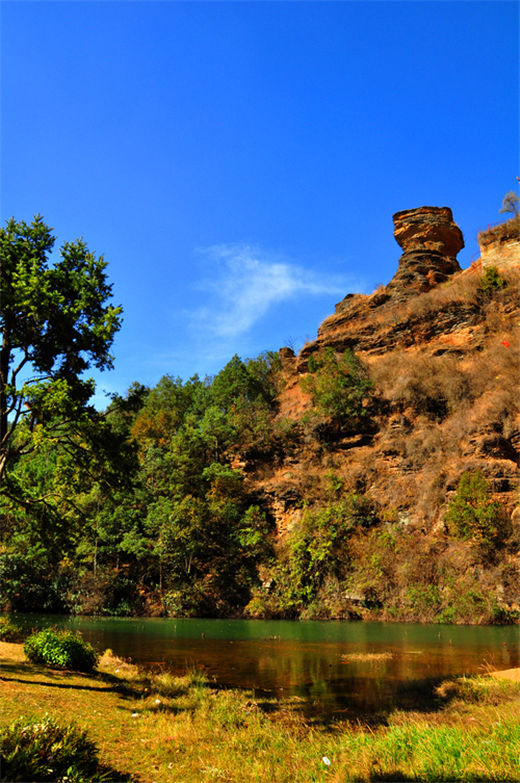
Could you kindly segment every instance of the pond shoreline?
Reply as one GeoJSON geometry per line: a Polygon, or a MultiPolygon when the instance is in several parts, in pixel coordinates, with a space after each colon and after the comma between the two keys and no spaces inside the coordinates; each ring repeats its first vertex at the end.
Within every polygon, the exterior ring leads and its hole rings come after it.
{"type": "MultiPolygon", "coordinates": [[[[444,620],[426,619],[418,619],[393,615],[388,617],[383,613],[368,614],[363,616],[314,617],[252,616],[248,614],[234,614],[227,616],[197,616],[171,615],[154,613],[144,614],[123,614],[85,613],[79,614],[67,612],[42,612],[37,613],[41,616],[59,617],[71,620],[83,618],[117,620],[154,620],[177,621],[191,620],[195,621],[250,622],[331,623],[355,623],[362,624],[383,623],[391,625],[410,625],[468,627],[511,627],[520,626],[520,610],[517,616],[512,617],[506,622],[487,622],[483,621],[467,622],[458,621],[448,622],[444,620]]],[[[5,609],[0,612],[0,616],[23,617],[32,613],[5,609]]]]}
{"type": "Polygon", "coordinates": [[[280,701],[290,697],[298,700],[304,713],[321,719],[342,715],[354,720],[383,710],[396,709],[424,709],[434,687],[447,677],[477,674],[491,670],[508,669],[520,666],[520,649],[517,627],[443,626],[418,624],[293,621],[197,620],[193,619],[77,617],[42,615],[26,615],[17,617],[27,630],[45,625],[77,631],[99,651],[109,648],[117,655],[151,671],[163,670],[178,676],[188,668],[201,670],[216,687],[249,690],[280,701]]]}
{"type": "Polygon", "coordinates": [[[359,723],[337,722],[332,726],[309,724],[288,704],[283,707],[240,691],[218,691],[193,672],[181,678],[164,673],[154,676],[106,652],[93,675],[55,670],[25,662],[22,644],[0,643],[3,664],[0,682],[3,708],[0,718],[0,731],[18,716],[49,714],[64,726],[72,721],[98,745],[101,765],[136,783],[200,783],[201,779],[216,783],[224,778],[232,783],[309,783],[316,780],[359,781],[445,780],[472,781],[479,779],[517,781],[517,751],[520,735],[517,717],[520,707],[520,684],[487,676],[447,680],[438,690],[443,694],[437,706],[429,712],[398,711],[387,714],[384,724],[368,729],[359,723]]]}

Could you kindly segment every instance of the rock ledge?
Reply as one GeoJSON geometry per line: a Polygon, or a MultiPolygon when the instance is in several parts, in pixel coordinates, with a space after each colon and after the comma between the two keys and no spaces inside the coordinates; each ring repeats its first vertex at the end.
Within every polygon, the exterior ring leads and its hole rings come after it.
{"type": "Polygon", "coordinates": [[[404,251],[399,260],[398,270],[386,288],[392,298],[404,300],[410,296],[425,291],[444,281],[455,272],[461,270],[455,256],[464,246],[463,234],[458,226],[454,221],[451,209],[447,207],[436,207],[424,206],[414,209],[401,211],[394,214],[394,236],[397,242],[404,251]]]}

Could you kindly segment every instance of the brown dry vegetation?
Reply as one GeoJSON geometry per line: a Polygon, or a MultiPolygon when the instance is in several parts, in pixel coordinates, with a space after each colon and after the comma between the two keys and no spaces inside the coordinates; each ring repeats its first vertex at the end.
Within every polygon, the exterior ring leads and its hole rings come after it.
{"type": "Polygon", "coordinates": [[[503,242],[520,237],[520,216],[516,216],[507,221],[491,227],[483,231],[479,232],[478,236],[479,244],[482,246],[496,242],[503,242]]]}
{"type": "Polygon", "coordinates": [[[0,644],[4,664],[1,683],[3,707],[0,728],[19,715],[50,713],[61,725],[73,721],[98,745],[100,761],[113,774],[104,779],[162,783],[228,780],[232,783],[287,783],[297,780],[305,783],[324,779],[344,783],[348,781],[401,780],[494,780],[513,781],[517,779],[519,729],[518,722],[519,684],[489,677],[461,678],[442,683],[437,690],[437,709],[424,713],[401,711],[388,714],[386,724],[374,729],[345,722],[330,728],[309,725],[289,704],[266,712],[251,693],[212,690],[198,676],[147,675],[107,653],[101,660],[98,673],[91,675],[55,671],[25,663],[21,645],[0,644]]]}
{"type": "MultiPolygon", "coordinates": [[[[373,387],[368,417],[361,422],[345,422],[324,438],[324,421],[319,432],[304,424],[311,400],[302,395],[293,368],[286,372],[286,385],[279,398],[282,413],[296,422],[293,434],[300,432],[298,446],[286,462],[282,454],[275,463],[263,468],[259,482],[251,470],[249,481],[265,497],[276,496],[279,506],[271,509],[283,538],[299,530],[302,504],[318,509],[326,507],[331,498],[327,477],[332,471],[343,493],[363,493],[374,503],[381,523],[373,529],[351,534],[343,578],[326,577],[306,616],[341,617],[349,607],[347,595],[364,595],[364,605],[356,609],[362,616],[427,621],[492,622],[520,616],[520,571],[518,565],[520,526],[518,507],[518,462],[520,451],[520,413],[518,407],[520,357],[518,328],[520,268],[499,270],[505,286],[484,292],[481,266],[477,263],[448,281],[403,302],[394,302],[379,291],[371,296],[358,296],[345,300],[321,327],[318,341],[304,348],[302,356],[316,356],[329,343],[340,355],[343,344],[352,346],[368,370],[373,387]],[[489,486],[490,501],[497,502],[500,542],[494,552],[484,552],[475,542],[456,540],[448,531],[443,517],[466,471],[483,475],[489,486]]],[[[308,368],[301,355],[295,362],[300,374],[308,368]]]]}

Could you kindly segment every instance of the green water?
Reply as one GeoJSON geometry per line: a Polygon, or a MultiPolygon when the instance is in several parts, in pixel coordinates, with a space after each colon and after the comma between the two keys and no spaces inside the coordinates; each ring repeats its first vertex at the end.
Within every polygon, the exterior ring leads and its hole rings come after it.
{"type": "Polygon", "coordinates": [[[100,650],[110,648],[118,655],[140,664],[182,672],[189,666],[203,670],[210,681],[222,686],[253,689],[258,697],[292,698],[309,714],[339,714],[349,717],[377,715],[395,707],[415,709],[432,704],[434,686],[448,676],[466,673],[481,673],[489,669],[502,669],[520,666],[520,630],[518,626],[458,626],[345,622],[312,622],[131,618],[110,618],[38,616],[18,616],[27,625],[55,625],[76,629],[100,650]]]}

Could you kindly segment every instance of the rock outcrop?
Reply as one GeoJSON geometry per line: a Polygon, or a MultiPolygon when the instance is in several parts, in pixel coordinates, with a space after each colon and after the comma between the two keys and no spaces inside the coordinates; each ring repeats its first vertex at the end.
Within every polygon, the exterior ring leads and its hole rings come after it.
{"type": "MultiPolygon", "coordinates": [[[[496,621],[493,615],[480,612],[488,595],[504,616],[518,611],[520,512],[518,500],[520,445],[520,411],[518,406],[520,285],[519,221],[502,224],[480,235],[482,258],[461,271],[455,257],[465,242],[448,208],[424,207],[395,214],[395,237],[403,252],[393,280],[370,295],[348,294],[319,328],[317,338],[296,354],[289,348],[282,349],[276,421],[276,449],[264,456],[253,454],[245,470],[246,485],[256,503],[269,512],[275,524],[281,552],[286,552],[307,513],[326,509],[331,525],[336,523],[336,500],[354,495],[366,498],[377,510],[379,523],[348,534],[348,561],[325,580],[307,614],[315,618],[343,617],[352,595],[365,597],[364,618],[422,620],[453,618],[460,622],[496,621]],[[493,561],[477,535],[464,541],[450,527],[445,514],[465,474],[484,478],[496,510],[496,534],[493,561]],[[349,388],[319,360],[329,348],[339,357],[348,348],[353,350],[373,385],[363,400],[363,416],[337,415],[336,399],[349,388]],[[500,269],[502,284],[483,287],[487,258],[500,269]],[[427,597],[439,595],[439,610],[414,601],[421,584],[427,597]],[[314,404],[308,380],[321,378],[322,406],[314,404]],[[465,608],[469,595],[483,596],[470,612],[465,608]],[[328,391],[338,392],[329,409],[325,407],[328,391]]],[[[266,591],[267,616],[278,605],[266,591]]],[[[266,570],[270,585],[276,582],[278,572],[266,570]]]]}
{"type": "Polygon", "coordinates": [[[394,214],[394,237],[404,251],[399,260],[398,270],[386,288],[387,292],[396,300],[403,300],[429,289],[438,284],[447,280],[450,275],[461,270],[455,255],[465,246],[461,230],[454,221],[451,209],[447,207],[432,207],[424,206],[414,209],[401,211],[394,214]]]}
{"type": "Polygon", "coordinates": [[[370,295],[349,294],[335,306],[335,312],[319,326],[317,339],[305,345],[296,360],[297,371],[305,372],[308,358],[329,345],[340,351],[351,348],[357,351],[377,352],[387,350],[393,339],[404,346],[414,344],[421,333],[421,339],[431,339],[433,335],[451,331],[454,325],[457,329],[464,318],[469,324],[479,314],[473,303],[453,303],[433,320],[430,307],[413,315],[398,305],[407,302],[414,302],[420,294],[426,293],[461,270],[455,255],[464,247],[463,233],[453,220],[452,210],[447,207],[423,207],[397,212],[393,217],[395,227],[394,236],[403,250],[396,273],[390,282],[370,295]]]}
{"type": "Polygon", "coordinates": [[[478,238],[481,254],[482,268],[494,266],[501,270],[520,266],[520,216],[516,216],[507,222],[499,224],[479,233],[478,238]]]}
{"type": "MultiPolygon", "coordinates": [[[[482,246],[494,246],[494,260],[507,277],[506,287],[484,296],[481,285],[484,258],[462,271],[455,257],[465,242],[449,208],[423,207],[394,214],[395,238],[403,250],[397,271],[390,283],[370,295],[348,294],[321,325],[316,339],[306,344],[297,356],[287,347],[280,352],[284,383],[278,399],[280,420],[302,424],[311,404],[299,380],[310,371],[309,357],[317,357],[324,349],[332,348],[339,354],[351,347],[369,370],[382,408],[373,417],[378,433],[346,432],[321,457],[307,426],[305,443],[280,460],[280,465],[264,475],[262,485],[267,494],[288,490],[300,492],[299,502],[294,503],[293,512],[299,509],[309,481],[318,482],[325,468],[334,468],[352,491],[367,492],[384,507],[391,507],[425,525],[440,524],[442,499],[455,489],[463,470],[480,469],[508,509],[514,506],[514,487],[518,477],[518,456],[520,452],[520,415],[512,400],[512,378],[517,378],[518,351],[516,321],[518,313],[517,283],[520,272],[520,258],[511,264],[507,250],[513,242],[515,253],[519,237],[516,223],[507,223],[479,238],[482,246]]],[[[291,499],[282,515],[273,511],[281,533],[291,526],[291,499]]]]}

